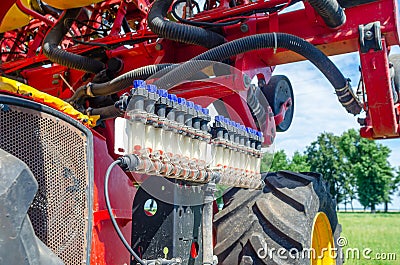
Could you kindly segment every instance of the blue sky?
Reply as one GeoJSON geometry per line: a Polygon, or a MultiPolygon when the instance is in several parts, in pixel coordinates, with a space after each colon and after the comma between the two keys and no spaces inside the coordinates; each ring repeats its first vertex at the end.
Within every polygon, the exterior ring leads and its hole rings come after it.
{"type": "MultiPolygon", "coordinates": [[[[338,101],[333,88],[324,76],[308,61],[294,63],[278,66],[274,72],[274,75],[281,74],[286,75],[290,80],[294,89],[295,101],[295,109],[293,123],[287,132],[277,134],[275,150],[283,149],[290,157],[297,150],[302,152],[321,132],[332,132],[338,135],[351,128],[359,129],[360,127],[357,122],[357,118],[347,113],[338,101]]],[[[352,86],[356,88],[359,78],[359,58],[358,53],[353,53],[349,54],[341,55],[330,57],[346,77],[350,78],[352,86]]],[[[400,166],[400,138],[391,140],[383,140],[379,142],[389,147],[392,151],[389,162],[394,166],[400,166]]],[[[396,197],[390,208],[400,209],[400,198],[396,197]]],[[[391,53],[400,53],[400,49],[395,46],[391,53]]]]}

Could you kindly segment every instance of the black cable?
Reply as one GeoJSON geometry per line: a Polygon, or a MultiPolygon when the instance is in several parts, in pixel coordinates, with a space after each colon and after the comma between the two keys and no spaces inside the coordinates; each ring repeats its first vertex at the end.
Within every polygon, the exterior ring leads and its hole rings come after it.
{"type": "MultiPolygon", "coordinates": [[[[73,23],[74,22],[80,25],[85,26],[89,29],[93,30],[94,31],[98,34],[101,34],[102,36],[107,35],[107,31],[112,29],[108,25],[102,22],[93,20],[83,20],[81,21],[77,19],[73,18],[67,18],[65,21],[66,26],[71,27],[73,23]],[[94,27],[89,25],[88,22],[93,22],[105,27],[104,29],[94,27]]],[[[93,34],[88,34],[82,36],[91,36],[94,34],[92,33],[93,34]]]]}
{"type": "Polygon", "coordinates": [[[110,218],[111,221],[117,234],[121,241],[129,252],[135,259],[136,261],[142,265],[146,265],[146,262],[141,259],[138,255],[131,247],[124,237],[121,231],[118,226],[117,222],[112,212],[112,210],[109,197],[108,185],[110,174],[112,170],[116,165],[120,165],[121,164],[121,160],[116,160],[109,166],[106,172],[105,178],[104,189],[104,193],[106,205],[110,218]]]}

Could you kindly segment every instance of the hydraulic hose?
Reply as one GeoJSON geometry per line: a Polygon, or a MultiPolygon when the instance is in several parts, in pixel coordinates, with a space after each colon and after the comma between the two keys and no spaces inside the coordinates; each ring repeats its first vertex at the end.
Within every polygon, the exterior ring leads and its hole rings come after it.
{"type": "Polygon", "coordinates": [[[346,21],[346,17],[344,12],[342,8],[339,4],[337,0],[308,0],[309,3],[322,18],[328,27],[335,28],[342,26],[346,21]]]}
{"type": "Polygon", "coordinates": [[[63,38],[68,31],[70,27],[65,23],[70,19],[75,19],[79,14],[80,8],[66,10],[61,16],[61,17],[51,30],[48,32],[43,42],[43,48],[42,46],[43,53],[49,60],[56,63],[70,68],[92,73],[97,73],[104,69],[105,69],[105,64],[97,60],[93,59],[83,56],[67,52],[59,48],[58,47],[63,38]]]}
{"type": "Polygon", "coordinates": [[[131,86],[134,80],[138,79],[142,79],[144,80],[150,77],[160,70],[168,68],[174,65],[172,64],[159,64],[157,65],[150,65],[135,69],[113,79],[113,80],[103,83],[98,84],[92,83],[79,87],[71,98],[66,101],[70,102],[74,102],[80,99],[89,97],[104,96],[116,93],[131,86]]]}
{"type": "Polygon", "coordinates": [[[99,121],[101,121],[118,117],[122,115],[122,112],[117,108],[113,105],[108,106],[99,108],[89,108],[85,111],[88,116],[99,115],[100,117],[99,121]]]}
{"type": "Polygon", "coordinates": [[[171,40],[188,44],[193,44],[202,46],[208,48],[212,48],[219,45],[223,44],[225,42],[225,38],[219,34],[202,28],[188,25],[180,24],[166,20],[165,17],[169,9],[172,4],[173,0],[156,0],[153,5],[148,15],[148,24],[151,30],[156,34],[163,38],[171,40]]]}
{"type": "Polygon", "coordinates": [[[246,37],[235,40],[216,47],[197,56],[166,74],[153,84],[166,89],[187,79],[191,74],[200,70],[207,66],[213,63],[208,61],[221,61],[245,52],[267,48],[282,48],[290,50],[303,56],[316,66],[326,77],[335,89],[337,95],[340,102],[348,112],[355,115],[361,112],[361,105],[358,100],[354,95],[348,81],[339,70],[336,66],[325,54],[308,42],[294,35],[283,33],[268,33],[264,34],[259,34],[246,37]]]}

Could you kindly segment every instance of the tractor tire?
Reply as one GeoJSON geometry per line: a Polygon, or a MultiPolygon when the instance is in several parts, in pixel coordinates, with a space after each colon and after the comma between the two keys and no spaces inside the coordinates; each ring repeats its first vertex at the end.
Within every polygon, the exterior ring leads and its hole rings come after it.
{"type": "Polygon", "coordinates": [[[343,265],[341,248],[335,244],[340,237],[341,228],[337,218],[335,201],[333,201],[326,183],[320,174],[314,173],[297,173],[286,171],[280,171],[276,173],[270,173],[265,176],[265,187],[261,190],[255,190],[233,189],[224,196],[224,208],[214,216],[214,229],[216,236],[216,244],[214,250],[220,265],[271,264],[305,264],[329,264],[343,265]],[[325,246],[331,250],[330,254],[321,249],[325,246]],[[306,254],[311,248],[315,249],[315,254],[306,254]],[[323,260],[317,260],[319,256],[323,256],[323,260]],[[314,256],[315,260],[310,259],[314,256]]]}

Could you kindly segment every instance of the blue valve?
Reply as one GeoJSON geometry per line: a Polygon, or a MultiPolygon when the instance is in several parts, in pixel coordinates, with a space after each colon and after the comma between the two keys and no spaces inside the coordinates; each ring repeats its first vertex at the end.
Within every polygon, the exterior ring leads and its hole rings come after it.
{"type": "Polygon", "coordinates": [[[186,105],[186,99],[184,98],[178,98],[178,104],[182,105],[186,105]]]}
{"type": "Polygon", "coordinates": [[[194,108],[195,105],[194,102],[190,101],[186,101],[186,106],[189,108],[194,108]]]}
{"type": "Polygon", "coordinates": [[[169,99],[169,95],[167,91],[168,90],[163,89],[159,89],[158,88],[157,93],[160,97],[168,97],[169,99]]]}
{"type": "Polygon", "coordinates": [[[194,109],[199,112],[202,112],[202,106],[197,104],[194,106],[194,109]]]}
{"type": "Polygon", "coordinates": [[[150,85],[146,85],[146,88],[149,93],[156,93],[157,91],[157,86],[149,84],[150,85]]]}
{"type": "Polygon", "coordinates": [[[174,94],[168,94],[168,99],[175,102],[178,102],[178,97],[174,94]]]}
{"type": "Polygon", "coordinates": [[[138,87],[146,85],[145,81],[143,80],[134,80],[133,84],[133,88],[138,88],[138,87]]]}
{"type": "Polygon", "coordinates": [[[215,121],[218,122],[223,122],[224,121],[224,117],[222,115],[218,115],[215,117],[215,121]]]}

